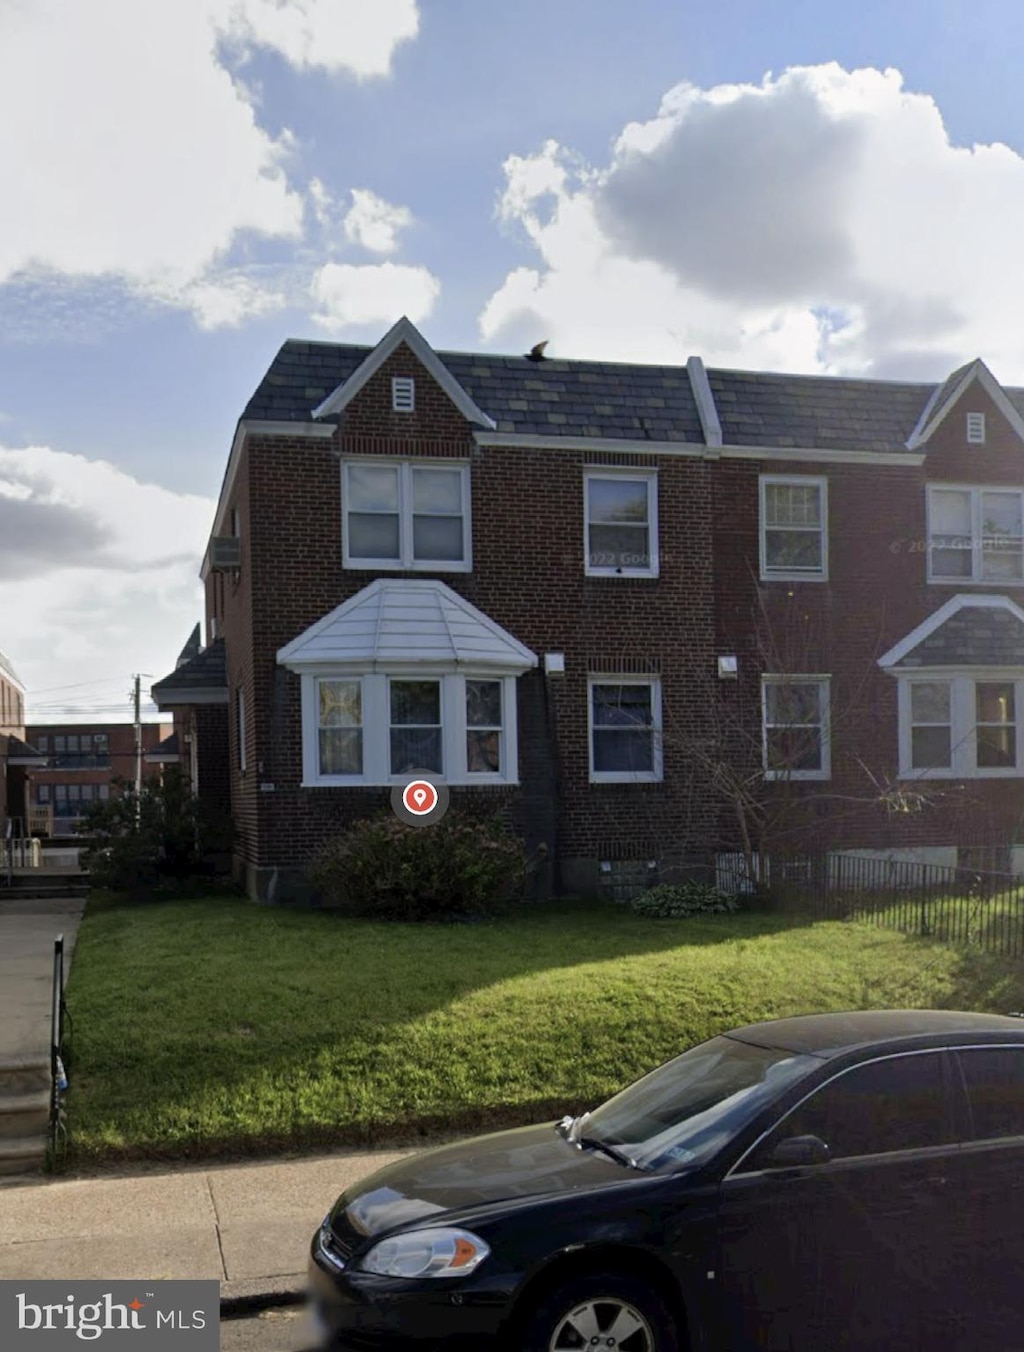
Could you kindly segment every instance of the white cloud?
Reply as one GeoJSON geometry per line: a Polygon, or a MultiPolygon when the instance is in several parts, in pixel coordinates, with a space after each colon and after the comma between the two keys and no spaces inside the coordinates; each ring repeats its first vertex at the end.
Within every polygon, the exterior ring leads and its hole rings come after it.
{"type": "Polygon", "coordinates": [[[238,0],[230,9],[228,30],[258,45],[275,49],[296,69],[319,67],[330,71],[345,70],[361,78],[388,75],[396,45],[417,36],[419,24],[417,0],[286,0],[238,0]]]}
{"type": "Polygon", "coordinates": [[[411,225],[413,218],[408,208],[390,204],[367,189],[354,189],[352,193],[353,205],[344,218],[344,229],[347,239],[371,251],[385,254],[394,252],[398,245],[397,235],[399,231],[411,225]]]}
{"type": "MultiPolygon", "coordinates": [[[[132,672],[145,671],[158,678],[173,669],[176,656],[203,609],[197,571],[213,517],[214,502],[198,495],[185,495],[139,481],[108,463],[40,447],[0,449],[0,609],[4,616],[4,650],[28,688],[30,710],[33,690],[103,681],[120,682],[126,690],[132,672]]],[[[95,695],[67,692],[67,699],[91,702],[95,695]]],[[[64,698],[46,694],[38,702],[64,698]]]]}
{"type": "Polygon", "coordinates": [[[142,296],[192,310],[203,327],[232,324],[281,303],[277,287],[264,288],[260,274],[225,269],[230,250],[246,239],[299,241],[303,232],[304,200],[287,181],[294,141],[287,129],[274,137],[259,125],[255,96],[223,63],[253,45],[276,50],[298,70],[320,67],[367,77],[386,73],[395,44],[416,35],[418,21],[415,0],[374,0],[373,6],[345,0],[200,0],[102,0],[70,5],[60,0],[20,0],[0,6],[0,179],[6,186],[0,241],[0,286],[17,276],[117,279],[142,296]]]}
{"type": "Polygon", "coordinates": [[[327,264],[316,273],[310,292],[321,309],[313,316],[316,322],[332,333],[339,333],[352,326],[367,325],[389,325],[404,315],[417,324],[429,315],[440,292],[440,282],[425,268],[387,263],[377,265],[356,266],[345,264],[327,264]]]}
{"type": "Polygon", "coordinates": [[[538,254],[537,267],[514,270],[488,302],[479,319],[484,340],[504,346],[552,338],[552,353],[677,361],[696,351],[711,363],[933,377],[967,356],[984,355],[1002,379],[1024,379],[1024,276],[1016,265],[1024,218],[1024,159],[1003,145],[952,147],[933,99],[904,90],[898,71],[845,70],[833,65],[790,70],[757,86],[677,87],[666,95],[655,119],[623,128],[607,165],[590,169],[553,141],[529,157],[510,156],[498,216],[522,229],[538,254]]]}

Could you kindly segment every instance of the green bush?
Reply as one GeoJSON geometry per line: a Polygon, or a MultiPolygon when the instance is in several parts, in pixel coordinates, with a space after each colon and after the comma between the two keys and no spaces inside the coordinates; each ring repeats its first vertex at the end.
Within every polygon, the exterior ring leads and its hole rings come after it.
{"type": "Polygon", "coordinates": [[[180,769],[170,766],[164,773],[163,781],[146,783],[139,795],[127,781],[115,780],[117,791],[111,799],[89,805],[77,830],[90,841],[81,854],[93,887],[132,893],[173,890],[209,872],[208,855],[230,849],[233,831],[230,821],[205,809],[180,769]]]}
{"type": "Polygon", "coordinates": [[[347,915],[399,921],[425,921],[480,918],[499,913],[522,894],[530,866],[524,845],[497,822],[468,821],[449,812],[436,826],[412,827],[391,815],[360,821],[321,850],[309,868],[310,881],[325,902],[347,915]]]}
{"type": "Polygon", "coordinates": [[[697,915],[734,913],[740,909],[734,898],[707,883],[689,881],[678,885],[664,884],[650,889],[636,896],[629,904],[638,915],[656,918],[685,918],[697,915]]]}

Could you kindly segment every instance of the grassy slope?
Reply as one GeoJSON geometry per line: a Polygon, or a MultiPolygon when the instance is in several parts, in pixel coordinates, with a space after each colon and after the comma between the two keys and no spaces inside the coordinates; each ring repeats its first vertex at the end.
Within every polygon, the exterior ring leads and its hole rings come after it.
{"type": "Polygon", "coordinates": [[[281,1148],[400,1140],[428,1130],[466,1130],[551,1116],[592,1105],[640,1073],[712,1033],[744,1022],[818,1009],[900,1006],[1012,1009],[1024,1004],[1024,977],[1010,964],[864,926],[838,922],[809,925],[755,915],[674,922],[641,920],[623,908],[591,904],[532,908],[517,919],[474,926],[397,926],[258,907],[231,898],[89,909],[76,948],[68,995],[74,1026],[70,1123],[79,1160],[243,1154],[281,1148]]]}

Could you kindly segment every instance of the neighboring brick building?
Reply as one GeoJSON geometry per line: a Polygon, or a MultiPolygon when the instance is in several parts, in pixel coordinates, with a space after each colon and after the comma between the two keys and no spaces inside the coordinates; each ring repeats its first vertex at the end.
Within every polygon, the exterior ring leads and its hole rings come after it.
{"type": "Polygon", "coordinates": [[[25,834],[26,802],[26,777],[28,769],[40,763],[36,749],[27,743],[24,718],[25,708],[25,689],[8,659],[0,651],[0,842],[9,835],[20,837],[25,834]]]}
{"type": "Polygon", "coordinates": [[[199,793],[230,804],[238,831],[236,866],[253,896],[287,896],[316,847],[354,818],[388,805],[389,789],[414,764],[446,779],[455,802],[477,812],[499,810],[557,865],[547,881],[568,890],[593,886],[602,867],[655,865],[663,877],[737,847],[751,830],[757,846],[928,851],[923,857],[955,860],[958,847],[995,847],[1009,859],[1024,809],[1024,615],[1012,598],[1024,599],[1024,392],[1001,390],[981,362],[962,369],[940,387],[704,370],[699,360],[661,367],[434,352],[404,319],[373,349],[327,343],[286,342],[242,416],[230,455],[206,562],[208,647],[194,646],[152,695],[174,718],[199,793]]]}
{"type": "MultiPolygon", "coordinates": [[[[28,810],[32,835],[71,836],[85,811],[94,802],[107,800],[117,792],[116,779],[134,783],[136,775],[135,726],[129,723],[81,724],[41,723],[28,725],[28,739],[45,760],[45,764],[33,770],[29,778],[28,810]]],[[[154,751],[167,729],[153,723],[143,723],[141,727],[143,758],[142,771],[144,780],[159,779],[160,767],[147,760],[145,753],[154,751]]]]}

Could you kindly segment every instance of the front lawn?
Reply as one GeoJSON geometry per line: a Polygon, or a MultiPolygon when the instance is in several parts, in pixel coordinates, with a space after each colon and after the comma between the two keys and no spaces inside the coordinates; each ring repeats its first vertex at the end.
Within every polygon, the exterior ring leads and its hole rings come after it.
{"type": "Polygon", "coordinates": [[[256,907],[236,898],[89,907],[77,941],[67,997],[74,1023],[69,1116],[74,1161],[217,1156],[413,1140],[420,1132],[468,1131],[550,1117],[592,1106],[637,1075],[716,1031],[751,1021],[814,1010],[901,1006],[1012,1010],[1024,1005],[1024,976],[1015,964],[856,923],[808,923],[753,914],[673,921],[637,919],[627,908],[595,903],[534,906],[514,919],[464,926],[414,926],[339,919],[329,914],[256,907]]]}

